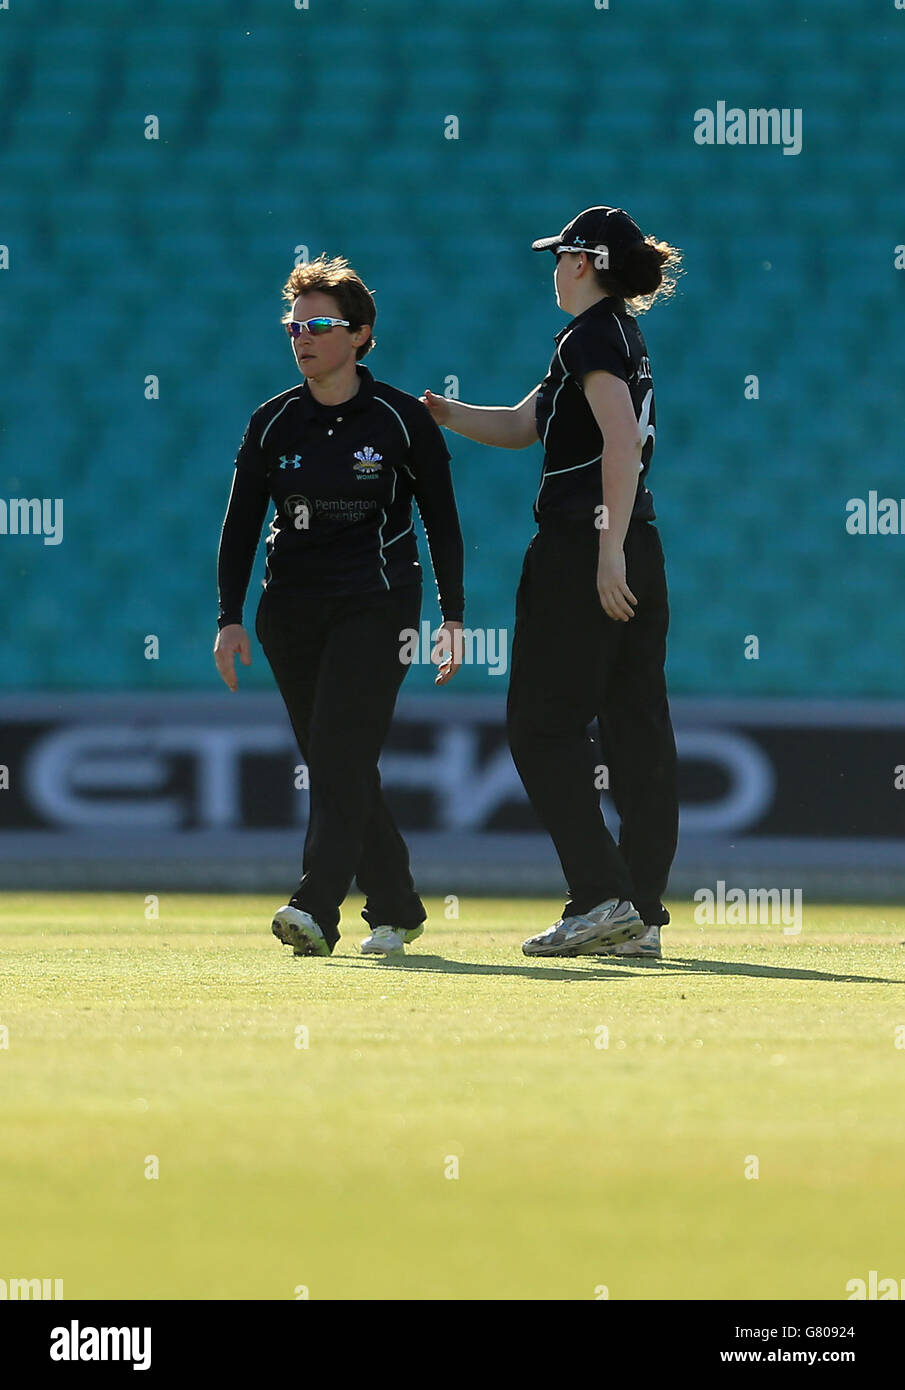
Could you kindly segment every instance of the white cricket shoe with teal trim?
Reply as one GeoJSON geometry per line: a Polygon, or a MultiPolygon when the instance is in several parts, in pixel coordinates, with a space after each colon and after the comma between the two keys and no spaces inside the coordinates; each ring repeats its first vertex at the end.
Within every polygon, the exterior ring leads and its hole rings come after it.
{"type": "Polygon", "coordinates": [[[423,923],[411,929],[401,929],[386,925],[374,927],[370,935],[361,943],[361,954],[376,954],[389,955],[403,953],[406,945],[410,944],[423,934],[423,923]]]}

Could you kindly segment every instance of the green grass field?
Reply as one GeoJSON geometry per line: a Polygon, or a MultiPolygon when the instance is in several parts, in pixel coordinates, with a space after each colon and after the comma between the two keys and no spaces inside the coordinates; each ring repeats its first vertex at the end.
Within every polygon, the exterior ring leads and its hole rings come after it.
{"type": "Polygon", "coordinates": [[[696,927],[690,904],[674,904],[663,963],[525,959],[519,943],[558,916],[560,902],[463,899],[455,922],[432,900],[429,928],[401,964],[359,956],[359,901],[346,904],[343,939],[331,960],[295,959],[269,935],[271,898],[162,895],[158,920],[146,921],[143,895],[48,895],[3,895],[0,970],[0,1277],[64,1278],[65,1298],[293,1299],[302,1285],[311,1298],[595,1299],[605,1285],[610,1299],[845,1298],[849,1278],[905,1277],[902,1192],[905,1104],[905,909],[805,906],[802,935],[786,938],[779,927],[696,927]]]}

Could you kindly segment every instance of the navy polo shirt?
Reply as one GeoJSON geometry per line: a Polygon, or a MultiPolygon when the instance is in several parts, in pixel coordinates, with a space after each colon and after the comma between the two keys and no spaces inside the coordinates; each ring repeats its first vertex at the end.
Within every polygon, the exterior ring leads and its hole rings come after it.
{"type": "Polygon", "coordinates": [[[601,460],[604,441],[583,389],[584,376],[598,369],[609,372],[627,383],[642,436],[641,463],[632,519],[655,520],[653,499],[646,482],[654,447],[656,417],[651,370],[644,338],[634,316],[627,312],[624,300],[606,296],[583,311],[555,336],[556,350],[536,400],[536,424],[544,450],[541,480],[534,508],[535,519],[594,520],[603,501],[601,460]]]}
{"type": "Polygon", "coordinates": [[[264,588],[290,586],[312,595],[334,596],[376,592],[421,582],[412,508],[415,501],[424,524],[444,619],[461,620],[464,613],[462,540],[444,437],[422,401],[374,378],[365,366],[358,364],[359,391],[338,406],[318,403],[306,381],[262,404],[251,416],[239,449],[218,551],[219,627],[242,622],[243,604],[266,511],[274,506],[267,537],[264,588]]]}

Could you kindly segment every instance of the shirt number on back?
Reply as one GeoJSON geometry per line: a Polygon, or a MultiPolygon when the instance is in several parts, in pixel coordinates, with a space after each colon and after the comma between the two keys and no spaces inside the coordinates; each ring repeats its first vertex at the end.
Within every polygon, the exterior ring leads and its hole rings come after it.
{"type": "MultiPolygon", "coordinates": [[[[641,434],[641,443],[642,457],[647,441],[655,439],[655,429],[650,423],[650,414],[653,397],[653,390],[651,387],[645,395],[638,423],[641,434]]],[[[643,470],[644,465],[642,461],[639,465],[639,471],[643,470]]]]}

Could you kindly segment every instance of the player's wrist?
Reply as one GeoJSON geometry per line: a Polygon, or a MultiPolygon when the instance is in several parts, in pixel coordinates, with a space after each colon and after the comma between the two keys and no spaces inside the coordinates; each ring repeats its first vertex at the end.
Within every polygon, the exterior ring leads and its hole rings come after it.
{"type": "Polygon", "coordinates": [[[452,421],[461,416],[461,402],[450,398],[443,397],[444,402],[443,415],[441,423],[444,427],[456,429],[452,421]]]}

